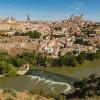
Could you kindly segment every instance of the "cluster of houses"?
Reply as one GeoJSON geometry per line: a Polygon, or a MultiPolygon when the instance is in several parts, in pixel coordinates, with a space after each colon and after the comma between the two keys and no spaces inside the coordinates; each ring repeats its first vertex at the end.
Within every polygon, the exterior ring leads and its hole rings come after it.
{"type": "Polygon", "coordinates": [[[54,57],[58,57],[59,55],[63,55],[67,53],[68,52],[75,51],[79,52],[79,53],[83,51],[90,52],[96,52],[97,48],[95,47],[100,46],[100,34],[90,34],[89,36],[82,31],[83,28],[85,27],[85,28],[89,25],[90,30],[94,28],[93,26],[95,23],[87,21],[86,22],[83,18],[83,15],[79,16],[73,16],[73,15],[69,18],[71,19],[60,21],[30,21],[29,16],[27,21],[16,21],[16,19],[12,17],[11,18],[7,18],[4,20],[0,20],[0,35],[1,33],[0,42],[0,49],[3,49],[9,52],[9,54],[15,55],[19,53],[26,52],[31,52],[34,50],[38,51],[39,52],[45,53],[49,55],[54,57]],[[34,31],[41,32],[42,34],[40,39],[32,39],[28,36],[16,36],[13,34],[17,31],[18,32],[23,32],[34,31]],[[85,45],[77,43],[77,44],[75,43],[76,39],[80,39],[79,38],[84,40],[85,41],[90,41],[91,43],[91,45],[85,45]],[[1,36],[5,34],[8,37],[1,36]]]}
{"type": "Polygon", "coordinates": [[[97,48],[98,50],[97,46],[100,46],[100,37],[99,35],[95,33],[93,34],[89,34],[89,35],[83,32],[82,30],[85,26],[86,29],[88,25],[89,27],[90,25],[89,30],[90,30],[94,28],[95,23],[83,20],[83,16],[73,16],[73,14],[69,20],[65,20],[61,22],[57,22],[53,24],[51,28],[51,32],[48,34],[50,35],[46,35],[45,39],[41,40],[39,51],[42,52],[47,53],[47,54],[52,56],[57,57],[60,55],[63,55],[67,53],[68,52],[77,51],[79,53],[83,51],[92,53],[96,52],[97,48]],[[86,45],[78,43],[76,43],[74,42],[78,39],[82,39],[84,41],[90,41],[88,42],[92,45],[86,45]]]}

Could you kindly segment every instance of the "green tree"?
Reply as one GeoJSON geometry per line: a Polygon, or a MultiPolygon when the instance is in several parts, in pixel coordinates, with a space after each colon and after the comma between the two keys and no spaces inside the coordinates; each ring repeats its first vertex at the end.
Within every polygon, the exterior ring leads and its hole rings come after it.
{"type": "Polygon", "coordinates": [[[53,61],[52,65],[54,66],[52,67],[56,67],[60,66],[59,62],[60,64],[59,59],[55,58],[53,61]]]}
{"type": "Polygon", "coordinates": [[[74,55],[70,55],[66,60],[66,64],[69,66],[76,66],[77,64],[77,63],[76,59],[74,55]]]}
{"type": "Polygon", "coordinates": [[[93,61],[94,59],[95,61],[95,53],[87,53],[87,60],[93,61]]]}
{"type": "Polygon", "coordinates": [[[13,58],[12,62],[14,66],[18,67],[22,67],[23,63],[24,65],[24,60],[20,58],[16,57],[17,58],[13,58]]]}
{"type": "Polygon", "coordinates": [[[37,57],[37,61],[36,59],[37,65],[42,66],[47,66],[47,56],[43,54],[39,53],[37,57]]]}
{"type": "Polygon", "coordinates": [[[4,62],[0,62],[0,74],[9,75],[15,75],[16,73],[16,68],[11,64],[4,62]]]}
{"type": "Polygon", "coordinates": [[[36,31],[32,32],[31,31],[29,32],[24,33],[22,32],[15,32],[15,34],[13,35],[18,36],[29,36],[34,39],[37,39],[41,37],[41,33],[36,31]]]}
{"type": "Polygon", "coordinates": [[[86,53],[85,52],[81,52],[77,57],[77,62],[80,64],[84,63],[84,62],[86,59],[86,53]]]}

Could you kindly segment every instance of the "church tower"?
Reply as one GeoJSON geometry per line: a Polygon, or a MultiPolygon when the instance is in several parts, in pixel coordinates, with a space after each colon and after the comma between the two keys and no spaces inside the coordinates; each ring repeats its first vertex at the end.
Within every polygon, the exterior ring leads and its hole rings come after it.
{"type": "Polygon", "coordinates": [[[27,22],[30,22],[30,16],[28,12],[27,18],[27,22]]]}

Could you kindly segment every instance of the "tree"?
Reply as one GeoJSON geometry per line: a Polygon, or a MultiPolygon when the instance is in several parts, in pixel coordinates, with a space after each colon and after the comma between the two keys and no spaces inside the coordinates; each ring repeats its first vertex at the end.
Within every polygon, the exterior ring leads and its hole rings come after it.
{"type": "Polygon", "coordinates": [[[70,55],[66,60],[66,64],[69,66],[76,66],[77,64],[77,63],[76,59],[74,55],[70,55]]]}
{"type": "Polygon", "coordinates": [[[40,32],[35,31],[33,32],[29,32],[27,33],[31,38],[36,39],[40,38],[41,34],[40,32]]]}
{"type": "Polygon", "coordinates": [[[94,59],[95,61],[95,53],[87,53],[87,60],[93,61],[94,59]]]}
{"type": "Polygon", "coordinates": [[[86,59],[86,53],[85,52],[81,52],[77,57],[77,62],[80,64],[84,63],[84,62],[86,59]]]}
{"type": "Polygon", "coordinates": [[[68,52],[70,53],[66,53],[65,55],[60,57],[60,61],[59,61],[61,66],[64,66],[62,65],[67,66],[76,66],[77,64],[76,58],[73,54],[72,52],[68,52]]]}
{"type": "Polygon", "coordinates": [[[0,74],[9,75],[15,75],[16,73],[16,68],[11,64],[4,62],[0,62],[0,74]]]}
{"type": "Polygon", "coordinates": [[[20,58],[16,57],[17,58],[13,58],[12,62],[15,67],[22,67],[23,63],[24,65],[24,60],[20,58]]]}
{"type": "Polygon", "coordinates": [[[30,36],[30,38],[37,39],[41,37],[41,33],[36,31],[32,32],[31,31],[29,32],[24,33],[22,32],[15,32],[15,34],[13,35],[18,36],[30,36]]]}
{"type": "Polygon", "coordinates": [[[63,55],[65,56],[61,56],[58,60],[58,63],[60,67],[62,66],[66,66],[66,63],[67,55],[63,55]]]}
{"type": "Polygon", "coordinates": [[[47,56],[43,54],[39,53],[36,60],[37,64],[37,65],[42,66],[47,66],[47,56]]]}
{"type": "Polygon", "coordinates": [[[52,65],[54,66],[52,67],[56,67],[60,66],[59,61],[59,59],[55,58],[53,61],[52,65]]]}
{"type": "Polygon", "coordinates": [[[25,60],[25,62],[31,63],[35,63],[37,58],[37,54],[36,51],[31,52],[33,53],[28,53],[24,52],[20,57],[21,58],[24,60],[25,60]]]}
{"type": "Polygon", "coordinates": [[[68,52],[70,53],[67,53],[63,56],[62,56],[56,60],[56,62],[60,67],[63,66],[76,66],[77,64],[76,58],[72,52],[68,52]]]}

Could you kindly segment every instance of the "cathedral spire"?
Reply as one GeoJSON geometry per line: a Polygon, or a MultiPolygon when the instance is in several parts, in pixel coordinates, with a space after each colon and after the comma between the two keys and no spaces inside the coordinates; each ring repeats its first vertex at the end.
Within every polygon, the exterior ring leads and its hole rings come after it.
{"type": "Polygon", "coordinates": [[[30,20],[30,16],[28,12],[27,19],[28,23],[30,20]]]}

